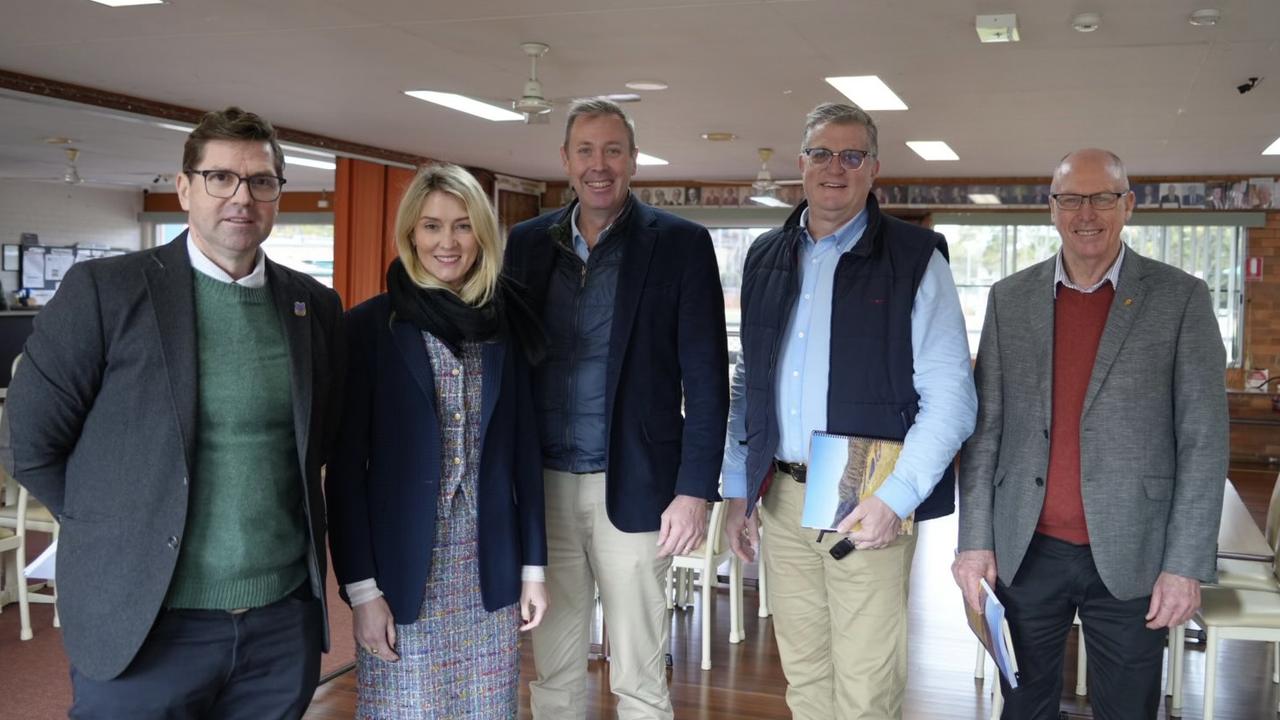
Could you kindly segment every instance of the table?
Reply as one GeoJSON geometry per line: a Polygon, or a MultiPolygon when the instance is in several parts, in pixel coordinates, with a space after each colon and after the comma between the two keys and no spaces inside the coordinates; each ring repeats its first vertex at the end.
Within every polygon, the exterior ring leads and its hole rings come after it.
{"type": "Polygon", "coordinates": [[[1232,559],[1268,562],[1274,559],[1274,552],[1268,544],[1262,531],[1257,526],[1234,486],[1228,478],[1225,482],[1221,519],[1218,534],[1218,557],[1232,559]]]}

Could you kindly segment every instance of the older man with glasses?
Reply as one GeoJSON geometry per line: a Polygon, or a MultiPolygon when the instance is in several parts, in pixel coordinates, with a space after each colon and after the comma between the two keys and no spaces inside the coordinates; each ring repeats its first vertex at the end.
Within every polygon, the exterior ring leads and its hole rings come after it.
{"type": "Polygon", "coordinates": [[[13,453],[5,464],[62,522],[58,553],[59,603],[74,695],[71,718],[298,718],[305,712],[318,681],[320,652],[328,642],[325,618],[325,515],[319,475],[337,420],[336,378],[342,378],[339,297],[312,279],[268,260],[260,247],[274,228],[285,162],[273,127],[258,115],[230,108],[207,114],[187,139],[176,191],[190,228],[168,244],[133,254],[75,264],[38,318],[9,391],[1,434],[13,453]]]}
{"type": "Polygon", "coordinates": [[[969,605],[979,608],[984,578],[1006,607],[1021,675],[1016,692],[1002,677],[1006,719],[1049,720],[1058,717],[1066,636],[1078,612],[1089,657],[1089,694],[1094,716],[1102,720],[1155,718],[1159,707],[1163,639],[1166,629],[1186,622],[1199,605],[1200,583],[1216,579],[1215,551],[1228,454],[1224,348],[1205,282],[1135,252],[1120,237],[1136,203],[1123,164],[1112,152],[1086,148],[1063,157],[1052,178],[1050,212],[1063,244],[1058,254],[996,283],[990,292],[976,368],[980,408],[976,432],[963,449],[960,473],[960,536],[953,573],[969,605]]]}
{"type": "Polygon", "coordinates": [[[810,112],[798,161],[806,197],[782,227],[760,236],[748,253],[742,282],[742,355],[734,373],[723,492],[729,500],[726,532],[733,551],[749,561],[758,545],[758,517],[768,530],[764,550],[777,642],[788,686],[786,698],[794,717],[806,720],[901,718],[907,671],[907,593],[916,536],[900,533],[905,517],[928,520],[954,511],[952,459],[973,427],[976,408],[965,326],[941,235],[883,214],[871,190],[879,170],[875,122],[857,106],[824,104],[810,112]],[[801,527],[810,439],[815,431],[904,441],[900,457],[884,485],[839,522],[834,534],[801,527]]]}

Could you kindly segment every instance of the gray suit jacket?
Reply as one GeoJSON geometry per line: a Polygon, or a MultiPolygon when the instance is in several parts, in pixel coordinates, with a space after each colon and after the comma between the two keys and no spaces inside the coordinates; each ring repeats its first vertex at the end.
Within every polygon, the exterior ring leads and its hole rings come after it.
{"type": "MultiPolygon", "coordinates": [[[[1173,267],[1145,258],[1127,248],[1086,394],[1080,423],[1082,496],[1094,561],[1108,590],[1120,600],[1150,595],[1156,577],[1162,570],[1208,582],[1216,579],[1216,539],[1228,459],[1228,420],[1224,382],[1225,352],[1205,283],[1173,267]]],[[[990,293],[975,372],[979,401],[977,429],[963,448],[960,472],[960,550],[994,549],[1001,580],[1012,583],[1035,530],[1045,495],[1051,420],[1055,259],[1051,258],[997,283],[990,293]]]]}
{"type": "MultiPolygon", "coordinates": [[[[193,278],[184,233],[171,243],[151,250],[77,264],[68,273],[53,300],[39,315],[8,393],[1,436],[9,470],[62,521],[58,560],[59,607],[67,652],[76,669],[97,680],[115,677],[127,667],[147,636],[169,588],[185,526],[197,431],[197,367],[193,278]]],[[[336,294],[308,277],[267,260],[267,276],[288,345],[299,465],[304,483],[304,510],[310,537],[308,557],[311,590],[321,601],[325,598],[324,507],[319,474],[335,423],[339,394],[329,385],[341,377],[341,303],[336,294]]],[[[238,362],[228,349],[227,362],[238,362]]]]}

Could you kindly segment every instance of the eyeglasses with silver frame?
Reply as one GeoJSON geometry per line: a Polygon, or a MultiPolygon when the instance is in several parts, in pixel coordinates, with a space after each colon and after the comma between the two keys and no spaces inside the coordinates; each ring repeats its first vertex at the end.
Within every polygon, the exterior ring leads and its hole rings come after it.
{"type": "Polygon", "coordinates": [[[246,185],[253,200],[260,202],[271,202],[279,198],[286,180],[282,177],[271,175],[262,175],[242,176],[228,170],[186,170],[186,174],[202,176],[206,191],[210,196],[221,199],[229,199],[234,197],[242,183],[246,185]]]}
{"type": "Polygon", "coordinates": [[[1129,190],[1119,192],[1104,191],[1087,195],[1073,193],[1057,193],[1050,196],[1059,209],[1070,211],[1080,210],[1086,201],[1095,210],[1109,210],[1115,208],[1121,198],[1128,194],[1129,190]]]}
{"type": "Polygon", "coordinates": [[[841,165],[847,170],[858,170],[863,164],[866,158],[870,156],[869,151],[856,149],[847,149],[836,151],[821,147],[807,147],[802,149],[802,154],[806,155],[813,164],[819,166],[826,166],[834,156],[839,156],[841,165]]]}

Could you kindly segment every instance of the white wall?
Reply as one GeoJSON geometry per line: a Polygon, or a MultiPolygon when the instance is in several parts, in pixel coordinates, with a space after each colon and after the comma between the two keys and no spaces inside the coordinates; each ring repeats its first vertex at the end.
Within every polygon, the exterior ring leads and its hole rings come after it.
{"type": "MultiPolygon", "coordinates": [[[[22,232],[38,233],[40,245],[61,246],[80,244],[135,250],[143,247],[143,227],[139,219],[143,203],[143,193],[139,190],[124,188],[102,188],[13,180],[0,180],[0,244],[19,244],[22,232]]],[[[0,280],[8,294],[17,289],[18,275],[16,271],[0,272],[0,280]]]]}

